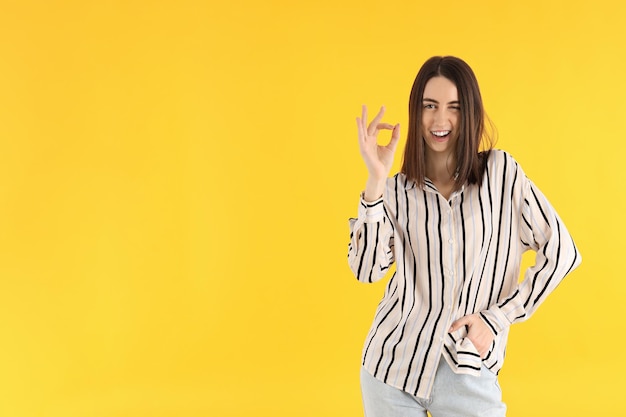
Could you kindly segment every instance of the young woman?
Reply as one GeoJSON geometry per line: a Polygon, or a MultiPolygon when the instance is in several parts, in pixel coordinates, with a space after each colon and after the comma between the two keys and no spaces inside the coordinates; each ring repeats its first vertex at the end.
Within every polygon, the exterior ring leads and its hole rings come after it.
{"type": "Polygon", "coordinates": [[[430,58],[421,68],[412,87],[409,104],[409,128],[401,172],[388,179],[400,133],[400,126],[382,122],[383,107],[368,126],[366,106],[357,122],[360,151],[369,174],[358,208],[358,218],[350,220],[349,264],[359,281],[373,282],[383,278],[394,261],[397,269],[388,283],[363,349],[361,383],[366,417],[392,417],[425,416],[428,410],[433,417],[505,416],[506,408],[502,401],[497,375],[503,364],[509,327],[530,317],[561,280],[580,263],[581,257],[569,233],[549,202],[509,154],[492,148],[484,132],[485,116],[477,81],[471,68],[461,59],[449,56],[430,58]],[[518,283],[522,253],[528,250],[536,251],[536,264],[526,271],[522,282],[518,283]],[[379,130],[391,130],[391,140],[385,147],[377,144],[379,130]]]}

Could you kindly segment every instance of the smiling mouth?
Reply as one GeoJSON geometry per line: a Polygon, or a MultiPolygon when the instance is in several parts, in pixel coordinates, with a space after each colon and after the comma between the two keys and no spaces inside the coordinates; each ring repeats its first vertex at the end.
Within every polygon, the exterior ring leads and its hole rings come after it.
{"type": "Polygon", "coordinates": [[[431,131],[431,135],[432,134],[437,137],[442,138],[448,136],[451,132],[450,130],[446,130],[444,131],[431,131]]]}

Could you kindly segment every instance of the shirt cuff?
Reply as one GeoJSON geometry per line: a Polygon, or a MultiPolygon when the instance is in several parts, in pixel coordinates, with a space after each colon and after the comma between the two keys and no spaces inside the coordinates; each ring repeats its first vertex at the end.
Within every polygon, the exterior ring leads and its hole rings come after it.
{"type": "Polygon", "coordinates": [[[369,202],[365,201],[362,192],[358,211],[359,218],[364,219],[365,223],[374,223],[382,221],[384,217],[384,211],[383,196],[373,202],[369,202]]]}
{"type": "Polygon", "coordinates": [[[479,314],[481,318],[487,325],[494,335],[496,336],[511,325],[511,323],[506,316],[498,306],[493,306],[487,310],[480,312],[479,314]]]}

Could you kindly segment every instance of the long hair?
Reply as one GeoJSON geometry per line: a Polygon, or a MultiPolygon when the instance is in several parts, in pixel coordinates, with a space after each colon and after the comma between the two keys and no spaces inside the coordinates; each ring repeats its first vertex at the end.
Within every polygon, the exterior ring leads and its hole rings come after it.
{"type": "Polygon", "coordinates": [[[485,113],[477,80],[472,70],[467,63],[460,59],[452,56],[435,56],[425,62],[416,76],[411,92],[409,102],[409,125],[401,172],[405,174],[408,179],[414,181],[420,186],[424,186],[425,174],[425,142],[423,136],[422,112],[423,108],[423,97],[426,84],[433,77],[442,76],[454,83],[457,89],[460,106],[460,117],[458,127],[459,137],[457,141],[455,150],[457,165],[455,188],[459,188],[466,183],[473,184],[482,182],[488,156],[493,146],[493,140],[485,131],[485,123],[492,127],[485,113]]]}

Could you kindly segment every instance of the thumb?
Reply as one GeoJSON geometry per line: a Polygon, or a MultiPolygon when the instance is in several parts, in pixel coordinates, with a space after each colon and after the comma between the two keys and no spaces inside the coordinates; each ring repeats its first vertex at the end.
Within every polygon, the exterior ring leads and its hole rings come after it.
{"type": "Polygon", "coordinates": [[[389,146],[394,153],[396,148],[400,138],[400,125],[398,122],[397,124],[393,126],[393,128],[391,138],[389,145],[389,146]]]}
{"type": "Polygon", "coordinates": [[[449,332],[453,332],[466,325],[469,325],[470,323],[468,316],[465,316],[458,319],[454,322],[452,324],[449,330],[449,332]]]}

